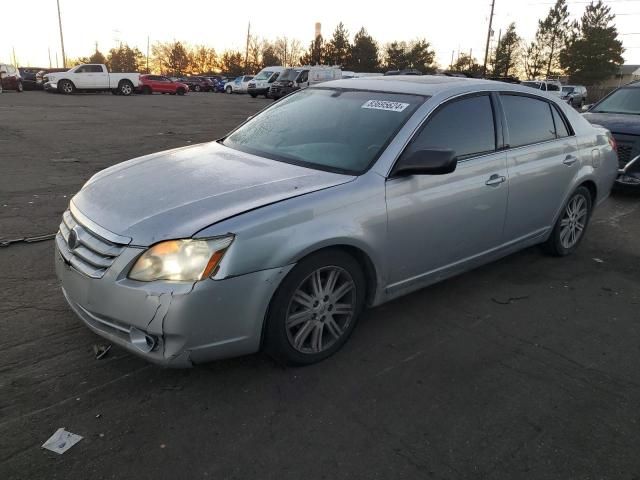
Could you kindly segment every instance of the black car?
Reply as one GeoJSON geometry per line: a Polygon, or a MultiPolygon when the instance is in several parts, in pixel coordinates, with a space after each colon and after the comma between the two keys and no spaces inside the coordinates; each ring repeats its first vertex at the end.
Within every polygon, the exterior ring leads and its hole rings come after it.
{"type": "Polygon", "coordinates": [[[22,78],[23,86],[25,90],[29,90],[42,89],[42,84],[37,84],[36,77],[37,73],[43,69],[39,67],[19,67],[18,69],[22,78]]]}
{"type": "Polygon", "coordinates": [[[617,144],[617,149],[620,173],[616,181],[617,185],[631,187],[640,188],[640,82],[626,85],[615,90],[597,103],[589,107],[584,116],[590,123],[600,125],[610,130],[617,144]]]}
{"type": "Polygon", "coordinates": [[[205,77],[197,76],[190,76],[188,77],[182,77],[178,79],[178,81],[185,84],[189,87],[190,91],[200,92],[201,91],[205,92],[214,90],[214,82],[209,79],[205,77]]]}

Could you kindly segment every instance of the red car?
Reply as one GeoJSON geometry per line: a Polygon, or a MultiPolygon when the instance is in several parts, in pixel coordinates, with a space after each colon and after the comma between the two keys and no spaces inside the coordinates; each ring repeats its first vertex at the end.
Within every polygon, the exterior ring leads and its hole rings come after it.
{"type": "Polygon", "coordinates": [[[11,65],[7,64],[0,64],[0,93],[4,90],[15,90],[18,92],[23,92],[23,86],[22,79],[20,73],[17,68],[11,65]]]}
{"type": "Polygon", "coordinates": [[[189,91],[189,87],[183,83],[173,81],[167,77],[158,75],[140,75],[140,91],[144,94],[161,93],[163,94],[168,93],[174,95],[183,95],[189,91]]]}

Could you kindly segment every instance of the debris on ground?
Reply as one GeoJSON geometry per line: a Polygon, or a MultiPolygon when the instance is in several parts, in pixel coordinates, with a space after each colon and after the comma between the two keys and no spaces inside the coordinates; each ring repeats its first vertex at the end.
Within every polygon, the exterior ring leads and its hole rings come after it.
{"type": "Polygon", "coordinates": [[[65,430],[64,427],[60,427],[41,447],[62,455],[64,453],[70,448],[81,440],[83,437],[65,430]]]}
{"type": "Polygon", "coordinates": [[[528,296],[520,296],[518,297],[509,297],[508,299],[504,300],[499,299],[495,298],[491,298],[491,300],[495,303],[502,305],[508,305],[520,300],[528,299],[530,297],[528,296]]]}
{"type": "Polygon", "coordinates": [[[93,348],[95,354],[95,358],[99,360],[105,357],[111,348],[113,344],[95,344],[94,343],[93,348]]]}

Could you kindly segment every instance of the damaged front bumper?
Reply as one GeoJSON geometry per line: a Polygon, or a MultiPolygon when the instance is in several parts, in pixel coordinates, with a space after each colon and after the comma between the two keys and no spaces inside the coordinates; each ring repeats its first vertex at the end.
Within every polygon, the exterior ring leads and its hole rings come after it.
{"type": "Polygon", "coordinates": [[[141,252],[139,248],[126,247],[102,278],[90,278],[77,270],[66,262],[56,246],[56,272],[61,282],[65,298],[73,310],[91,330],[133,353],[157,364],[173,367],[187,367],[197,363],[253,353],[259,350],[263,323],[270,299],[282,279],[293,266],[265,270],[220,280],[207,279],[196,283],[156,282],[145,283],[128,279],[125,274],[141,252]]]}

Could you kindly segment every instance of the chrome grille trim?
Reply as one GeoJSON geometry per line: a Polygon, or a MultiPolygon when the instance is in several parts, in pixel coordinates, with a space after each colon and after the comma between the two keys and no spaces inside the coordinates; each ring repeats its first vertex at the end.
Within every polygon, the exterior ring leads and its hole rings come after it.
{"type": "Polygon", "coordinates": [[[64,260],[77,270],[90,278],[102,278],[108,269],[124,249],[125,245],[113,243],[94,232],[75,217],[68,209],[63,215],[56,238],[56,244],[64,260]],[[72,250],[69,246],[69,237],[72,230],[77,234],[78,246],[72,250]]]}

